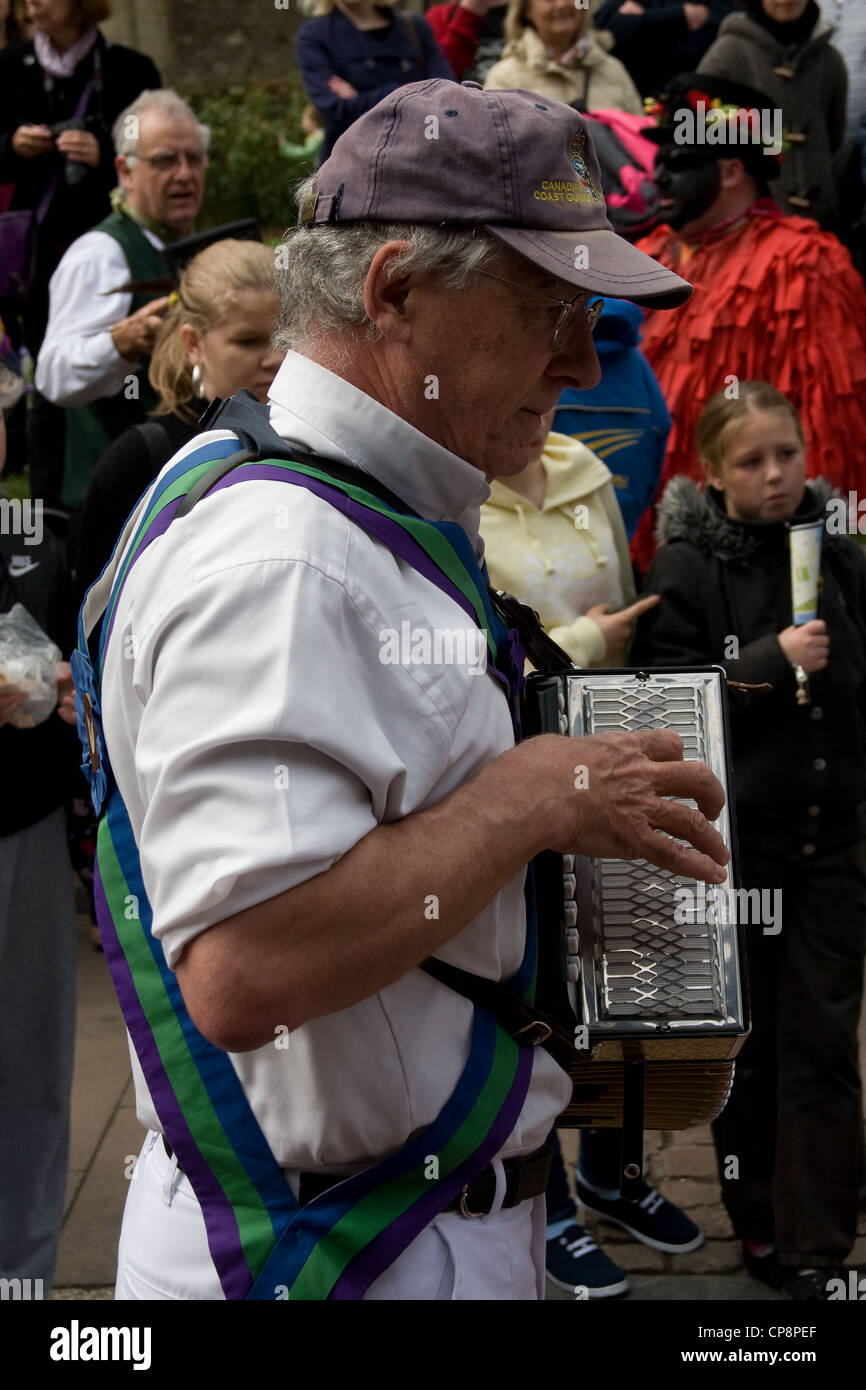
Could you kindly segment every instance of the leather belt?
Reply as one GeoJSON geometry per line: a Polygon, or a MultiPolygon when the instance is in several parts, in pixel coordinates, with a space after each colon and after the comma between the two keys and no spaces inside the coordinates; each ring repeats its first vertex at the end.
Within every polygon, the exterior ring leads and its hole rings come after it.
{"type": "MultiPolygon", "coordinates": [[[[517,1157],[504,1160],[505,1194],[502,1204],[502,1209],[510,1209],[524,1201],[545,1193],[552,1159],[551,1151],[545,1145],[525,1158],[517,1157]]],[[[466,1218],[481,1217],[489,1214],[496,1195],[496,1173],[490,1164],[468,1184],[443,1210],[458,1212],[466,1218]]],[[[342,1182],[347,1175],[328,1175],[311,1172],[301,1172],[299,1182],[299,1202],[302,1207],[342,1182]]],[[[162,1138],[165,1150],[170,1159],[174,1152],[163,1133],[162,1138]]]]}
{"type": "MultiPolygon", "coordinates": [[[[552,1159],[551,1152],[546,1145],[524,1158],[512,1158],[504,1160],[505,1182],[505,1195],[501,1206],[506,1209],[545,1192],[552,1159]]],[[[466,1218],[486,1216],[490,1213],[496,1195],[496,1175],[492,1166],[488,1166],[461,1191],[443,1210],[458,1212],[466,1218]]],[[[301,1172],[299,1187],[299,1203],[303,1206],[344,1180],[345,1175],[339,1176],[301,1172]]]]}

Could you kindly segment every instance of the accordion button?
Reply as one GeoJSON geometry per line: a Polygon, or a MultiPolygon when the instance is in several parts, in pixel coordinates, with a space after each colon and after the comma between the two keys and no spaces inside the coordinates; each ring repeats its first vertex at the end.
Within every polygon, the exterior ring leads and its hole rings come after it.
{"type": "Polygon", "coordinates": [[[821,813],[821,807],[817,805],[813,805],[808,808],[808,813],[810,817],[818,817],[821,813]]]}
{"type": "Polygon", "coordinates": [[[579,963],[575,962],[569,962],[566,967],[566,978],[569,983],[574,983],[579,979],[580,969],[579,963]]]}
{"type": "Polygon", "coordinates": [[[567,954],[578,957],[580,952],[579,933],[575,930],[571,930],[566,933],[566,948],[567,954]]]}
{"type": "Polygon", "coordinates": [[[564,921],[566,928],[575,928],[577,925],[577,908],[576,903],[572,901],[564,902],[564,921]]]}
{"type": "Polygon", "coordinates": [[[814,770],[821,772],[826,770],[827,764],[825,759],[821,758],[816,758],[813,763],[814,770]]]}
{"type": "Polygon", "coordinates": [[[810,856],[814,854],[816,850],[816,846],[811,843],[803,844],[802,851],[803,855],[810,856]]]}
{"type": "Polygon", "coordinates": [[[574,872],[575,856],[573,855],[562,855],[563,874],[571,874],[574,872]]]}
{"type": "Polygon", "coordinates": [[[814,706],[811,711],[811,718],[814,720],[820,720],[823,716],[823,711],[822,707],[818,706],[814,706]]]}
{"type": "Polygon", "coordinates": [[[565,899],[574,899],[576,891],[576,880],[574,874],[563,874],[563,891],[565,899]]]}

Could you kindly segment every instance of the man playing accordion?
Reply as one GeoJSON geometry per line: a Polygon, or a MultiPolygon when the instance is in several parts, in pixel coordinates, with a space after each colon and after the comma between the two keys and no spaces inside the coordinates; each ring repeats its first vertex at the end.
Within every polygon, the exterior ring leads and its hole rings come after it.
{"type": "Polygon", "coordinates": [[[278,343],[288,350],[265,409],[236,397],[166,467],[125,528],[113,562],[86,600],[76,674],[93,781],[106,805],[99,850],[103,936],[132,1041],[138,1115],[148,1132],[128,1198],[119,1252],[118,1298],[533,1299],[544,1295],[544,1139],[570,1096],[570,1081],[553,1057],[420,968],[430,956],[506,986],[531,1006],[535,943],[524,893],[527,863],[542,850],[642,859],[717,884],[729,855],[714,826],[724,795],[707,766],[683,762],[679,737],[660,731],[572,740],[549,734],[518,743],[518,695],[524,655],[490,604],[477,529],[487,479],[519,473],[540,448],[544,417],[565,387],[592,387],[600,376],[591,330],[599,292],[671,308],[688,297],[688,285],[616,236],[607,222],[593,146],[578,113],[530,94],[431,80],[401,88],[356,122],[298,194],[299,229],[288,238],[278,277],[283,307],[278,343]],[[468,636],[484,630],[483,664],[468,636]]]}

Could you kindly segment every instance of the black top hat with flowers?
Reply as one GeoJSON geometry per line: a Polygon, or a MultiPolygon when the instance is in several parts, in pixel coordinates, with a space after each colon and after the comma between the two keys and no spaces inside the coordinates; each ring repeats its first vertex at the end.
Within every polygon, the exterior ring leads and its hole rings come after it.
{"type": "MultiPolygon", "coordinates": [[[[769,149],[772,142],[766,134],[769,125],[776,134],[781,124],[781,113],[766,94],[753,87],[719,76],[694,72],[675,75],[662,95],[645,99],[646,113],[656,118],[656,125],[642,132],[647,139],[661,146],[678,144],[701,152],[707,159],[739,158],[763,182],[778,175],[781,150],[769,149]],[[718,138],[721,123],[727,126],[727,138],[718,138]]],[[[783,137],[780,148],[786,148],[783,137]]]]}

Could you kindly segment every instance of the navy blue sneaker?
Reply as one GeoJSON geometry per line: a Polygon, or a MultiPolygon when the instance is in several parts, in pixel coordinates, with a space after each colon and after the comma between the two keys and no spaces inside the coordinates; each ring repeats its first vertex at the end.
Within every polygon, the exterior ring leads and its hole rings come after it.
{"type": "Polygon", "coordinates": [[[657,1250],[670,1253],[683,1253],[695,1250],[703,1244],[703,1234],[685,1213],[645,1183],[641,1184],[639,1197],[631,1201],[620,1197],[612,1200],[602,1197],[584,1182],[578,1173],[576,1180],[577,1197],[581,1207],[608,1223],[621,1227],[643,1243],[657,1250]]]}
{"type": "Polygon", "coordinates": [[[628,1283],[624,1272],[599,1248],[594,1240],[576,1221],[560,1235],[547,1240],[546,1255],[546,1274],[555,1285],[575,1295],[595,1299],[618,1296],[628,1291],[628,1283]]]}

